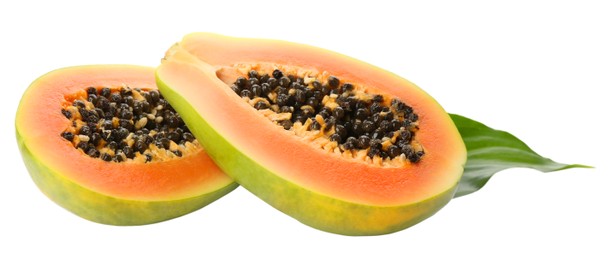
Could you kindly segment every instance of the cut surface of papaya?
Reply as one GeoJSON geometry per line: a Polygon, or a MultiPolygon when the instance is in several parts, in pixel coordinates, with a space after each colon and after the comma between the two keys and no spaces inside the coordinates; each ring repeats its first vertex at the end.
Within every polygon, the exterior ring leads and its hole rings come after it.
{"type": "Polygon", "coordinates": [[[59,69],[46,74],[34,81],[24,94],[18,109],[15,123],[17,140],[23,159],[32,178],[41,191],[56,203],[83,218],[100,223],[116,225],[138,225],[159,222],[192,212],[214,201],[237,187],[236,183],[221,171],[205,152],[172,108],[159,93],[156,87],[153,68],[128,65],[91,65],[59,69]]]}
{"type": "Polygon", "coordinates": [[[175,108],[216,163],[237,182],[275,208],[314,228],[343,235],[378,235],[402,230],[431,216],[451,200],[461,176],[466,159],[466,151],[460,135],[448,114],[432,97],[411,82],[370,64],[330,51],[306,45],[275,40],[236,38],[207,33],[192,33],[169,49],[156,72],[157,83],[162,93],[175,108]]]}

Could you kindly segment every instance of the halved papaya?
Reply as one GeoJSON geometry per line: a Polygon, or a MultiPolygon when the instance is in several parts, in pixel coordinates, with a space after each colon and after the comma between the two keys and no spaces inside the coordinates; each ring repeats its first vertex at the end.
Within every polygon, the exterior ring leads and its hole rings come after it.
{"type": "Polygon", "coordinates": [[[178,111],[217,164],[241,185],[277,209],[314,228],[343,235],[378,235],[402,230],[432,216],[452,198],[462,173],[466,158],[466,151],[461,137],[449,116],[435,100],[411,82],[384,70],[352,58],[331,51],[300,44],[274,40],[236,38],[207,33],[193,33],[169,49],[156,72],[158,88],[178,111]]]}
{"type": "Polygon", "coordinates": [[[185,130],[182,121],[173,116],[172,109],[157,92],[153,68],[125,65],[95,65],[65,68],[53,71],[35,80],[23,95],[16,116],[16,132],[18,144],[24,160],[32,178],[41,191],[57,204],[82,217],[100,223],[118,225],[139,225],[163,221],[183,215],[203,207],[234,189],[237,185],[218,168],[196,141],[190,139],[190,134],[186,131],[185,135],[189,140],[178,141],[177,134],[185,130]],[[175,146],[171,152],[163,144],[175,146]],[[160,117],[146,118],[158,113],[160,117]],[[174,131],[171,137],[165,135],[174,131]]]}

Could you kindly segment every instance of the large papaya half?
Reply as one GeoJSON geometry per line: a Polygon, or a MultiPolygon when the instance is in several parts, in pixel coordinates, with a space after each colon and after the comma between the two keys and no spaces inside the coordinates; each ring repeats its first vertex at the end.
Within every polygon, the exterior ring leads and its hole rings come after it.
{"type": "Polygon", "coordinates": [[[201,147],[172,108],[157,91],[152,68],[124,65],[95,65],[66,68],[52,71],[33,82],[23,95],[16,116],[16,132],[18,144],[26,166],[33,180],[44,194],[61,206],[82,217],[100,223],[118,225],[137,225],[158,222],[183,215],[203,207],[234,189],[237,185],[218,168],[201,147]]]}
{"type": "Polygon", "coordinates": [[[343,55],[311,46],[274,40],[234,38],[208,33],[194,33],[187,36],[168,51],[156,73],[159,89],[176,109],[216,163],[241,185],[277,209],[312,227],[330,232],[348,235],[375,235],[395,232],[416,224],[434,214],[452,198],[463,171],[466,153],[461,137],[449,116],[437,102],[414,84],[382,69],[343,55]]]}

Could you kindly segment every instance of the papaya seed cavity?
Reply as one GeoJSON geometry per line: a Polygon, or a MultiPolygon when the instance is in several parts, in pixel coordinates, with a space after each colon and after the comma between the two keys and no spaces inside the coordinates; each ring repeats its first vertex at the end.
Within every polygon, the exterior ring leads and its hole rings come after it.
{"type": "Polygon", "coordinates": [[[89,87],[82,92],[67,96],[61,110],[62,115],[72,122],[70,126],[59,135],[68,141],[76,148],[88,156],[110,162],[145,162],[163,161],[181,157],[199,150],[199,144],[178,114],[160,94],[157,90],[144,90],[137,88],[133,89],[127,86],[113,87],[89,87]]]}
{"type": "Polygon", "coordinates": [[[344,157],[355,158],[375,164],[395,167],[419,162],[425,153],[420,143],[415,138],[419,128],[419,117],[409,105],[394,97],[378,93],[371,93],[364,87],[343,80],[333,75],[321,75],[311,76],[311,72],[301,76],[293,72],[286,72],[274,66],[274,70],[260,70],[254,67],[239,66],[238,71],[244,71],[244,76],[238,76],[229,87],[255,109],[283,128],[327,151],[337,153],[344,157]]]}

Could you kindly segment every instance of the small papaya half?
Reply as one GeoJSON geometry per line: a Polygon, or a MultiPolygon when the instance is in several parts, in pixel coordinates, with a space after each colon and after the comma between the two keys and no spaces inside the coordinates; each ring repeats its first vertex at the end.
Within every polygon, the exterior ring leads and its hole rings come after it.
{"type": "Polygon", "coordinates": [[[466,151],[460,135],[449,116],[435,100],[411,82],[384,70],[352,58],[326,50],[305,45],[275,40],[235,38],[207,33],[192,33],[169,49],[156,73],[158,87],[181,115],[216,163],[241,185],[277,209],[314,228],[343,235],[378,235],[402,230],[431,216],[451,200],[460,179],[466,159],[466,151]]]}
{"type": "Polygon", "coordinates": [[[198,209],[214,201],[234,189],[237,185],[232,179],[223,174],[196,141],[190,139],[187,131],[183,140],[176,143],[165,138],[177,139],[177,135],[169,136],[173,129],[176,134],[183,131],[181,122],[174,116],[172,106],[162,106],[166,103],[156,90],[153,68],[128,65],[92,65],[65,68],[53,71],[35,80],[25,92],[19,106],[15,120],[17,140],[23,159],[32,178],[41,191],[56,203],[83,218],[100,223],[116,225],[137,225],[153,223],[177,217],[198,209]],[[166,115],[158,117],[148,118],[148,115],[162,114],[164,110],[166,115]],[[170,154],[170,145],[175,148],[170,154]]]}

